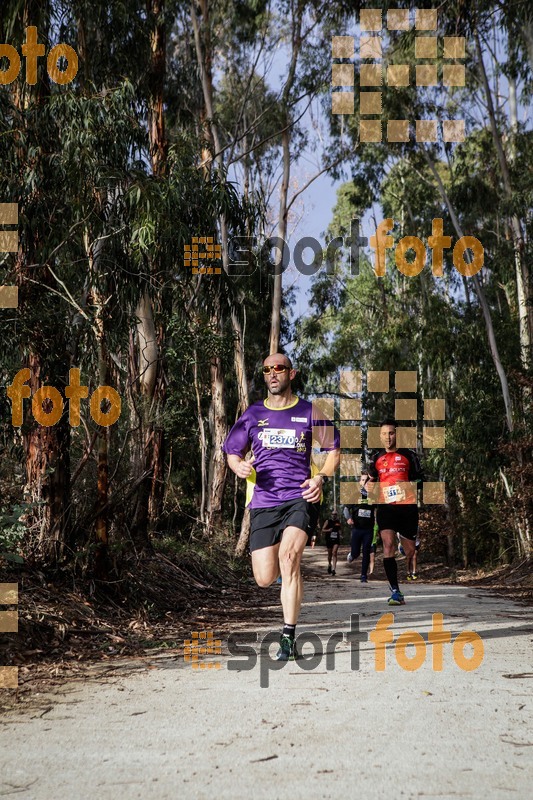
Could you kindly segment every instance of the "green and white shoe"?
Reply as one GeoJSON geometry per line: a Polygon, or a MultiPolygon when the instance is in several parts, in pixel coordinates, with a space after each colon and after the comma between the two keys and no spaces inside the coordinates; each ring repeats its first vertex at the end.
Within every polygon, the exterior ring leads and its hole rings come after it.
{"type": "Polygon", "coordinates": [[[277,653],[276,660],[281,661],[291,661],[298,660],[300,657],[296,647],[295,640],[289,636],[284,635],[282,634],[280,638],[280,648],[277,653]]]}

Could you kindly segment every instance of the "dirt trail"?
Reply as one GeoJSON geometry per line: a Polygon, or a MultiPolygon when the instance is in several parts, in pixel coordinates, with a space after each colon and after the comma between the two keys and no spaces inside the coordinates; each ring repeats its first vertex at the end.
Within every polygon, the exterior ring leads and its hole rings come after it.
{"type": "MultiPolygon", "coordinates": [[[[335,633],[348,634],[351,615],[359,615],[362,642],[339,641],[328,665],[324,656],[312,670],[304,670],[299,662],[286,664],[276,672],[266,656],[246,671],[254,656],[240,659],[239,669],[229,669],[228,638],[222,638],[222,655],[199,656],[199,663],[213,667],[193,670],[180,654],[144,662],[135,674],[115,675],[103,680],[66,684],[59,692],[43,697],[39,707],[5,714],[0,725],[0,797],[15,796],[37,800],[98,798],[158,800],[181,798],[342,798],[488,798],[530,798],[533,781],[533,610],[477,588],[405,583],[406,606],[390,609],[386,604],[387,586],[380,580],[361,587],[354,571],[342,562],[335,577],[326,576],[323,551],[308,551],[304,557],[311,574],[298,632],[315,632],[324,644],[335,633]],[[453,641],[466,630],[480,635],[485,653],[479,668],[463,671],[455,661],[476,655],[472,645],[426,644],[434,614],[442,614],[453,641]],[[392,612],[394,641],[386,646],[384,671],[375,670],[376,646],[368,637],[382,615],[392,612]],[[416,631],[418,659],[426,658],[417,670],[403,669],[396,659],[413,655],[414,645],[403,651],[397,638],[407,631],[416,631]],[[433,670],[433,649],[442,651],[443,671],[433,670]],[[359,669],[354,668],[358,647],[359,669]]],[[[280,607],[273,605],[271,628],[256,628],[259,639],[280,625],[280,607]]],[[[313,653],[311,644],[304,645],[304,653],[313,653]]]]}

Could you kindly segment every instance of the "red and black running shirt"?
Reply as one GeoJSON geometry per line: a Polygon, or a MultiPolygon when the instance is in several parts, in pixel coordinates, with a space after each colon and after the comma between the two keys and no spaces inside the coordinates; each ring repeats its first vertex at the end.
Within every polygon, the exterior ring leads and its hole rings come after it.
{"type": "MultiPolygon", "coordinates": [[[[413,450],[400,448],[391,453],[383,449],[377,452],[372,458],[369,473],[377,484],[372,494],[376,493],[373,501],[381,504],[415,504],[417,500],[417,490],[415,482],[423,481],[424,477],[418,456],[413,450]]],[[[368,483],[366,488],[372,490],[372,484],[368,483]]]]}

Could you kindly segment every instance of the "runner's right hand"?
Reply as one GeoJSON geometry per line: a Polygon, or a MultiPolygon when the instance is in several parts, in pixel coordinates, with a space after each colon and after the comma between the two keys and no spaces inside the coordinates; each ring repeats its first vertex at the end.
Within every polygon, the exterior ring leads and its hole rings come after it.
{"type": "Polygon", "coordinates": [[[244,479],[250,476],[254,468],[250,462],[245,460],[241,460],[236,466],[234,471],[237,476],[244,479]]]}

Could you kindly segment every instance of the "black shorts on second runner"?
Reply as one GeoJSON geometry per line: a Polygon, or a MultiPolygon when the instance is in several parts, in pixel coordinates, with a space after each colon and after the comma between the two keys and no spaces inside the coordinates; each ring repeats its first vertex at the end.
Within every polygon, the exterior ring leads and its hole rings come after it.
{"type": "Polygon", "coordinates": [[[315,535],[316,530],[319,518],[320,510],[320,502],[315,503],[308,503],[309,520],[309,524],[306,531],[308,536],[308,540],[315,535]]]}
{"type": "Polygon", "coordinates": [[[378,505],[376,512],[376,520],[380,531],[389,529],[399,533],[401,537],[412,540],[416,540],[418,531],[418,508],[416,504],[389,504],[387,505],[378,505]]]}
{"type": "Polygon", "coordinates": [[[273,507],[251,509],[251,521],[250,552],[280,543],[284,529],[290,526],[295,526],[305,532],[310,522],[310,514],[309,503],[302,499],[295,499],[273,507]]]}
{"type": "Polygon", "coordinates": [[[325,545],[328,549],[331,548],[336,545],[339,545],[340,541],[340,537],[338,536],[334,538],[327,534],[326,533],[325,540],[325,545]]]}

